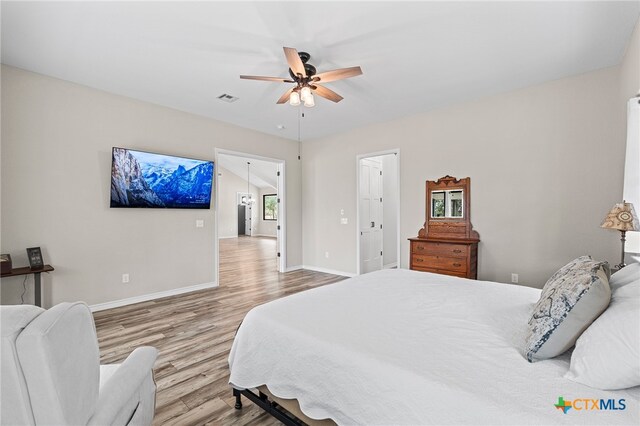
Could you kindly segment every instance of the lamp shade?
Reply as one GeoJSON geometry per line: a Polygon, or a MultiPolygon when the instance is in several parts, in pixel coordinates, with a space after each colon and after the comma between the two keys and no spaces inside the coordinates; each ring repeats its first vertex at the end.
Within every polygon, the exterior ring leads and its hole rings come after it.
{"type": "Polygon", "coordinates": [[[624,203],[616,203],[606,217],[601,225],[602,228],[613,229],[623,231],[640,231],[640,223],[632,203],[622,202],[624,203]]]}
{"type": "Polygon", "coordinates": [[[304,106],[307,107],[314,107],[315,105],[315,103],[314,98],[312,94],[309,94],[304,101],[304,106]]]}
{"type": "Polygon", "coordinates": [[[293,91],[290,95],[289,103],[293,106],[297,106],[300,105],[300,96],[298,92],[297,91],[293,91]]]}
{"type": "Polygon", "coordinates": [[[303,86],[300,91],[300,97],[301,101],[306,103],[309,96],[311,96],[311,89],[307,86],[303,86]]]}

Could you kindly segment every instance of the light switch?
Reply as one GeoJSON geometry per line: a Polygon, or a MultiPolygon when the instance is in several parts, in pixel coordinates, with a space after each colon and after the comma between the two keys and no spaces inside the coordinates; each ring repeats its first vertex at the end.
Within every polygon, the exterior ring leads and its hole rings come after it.
{"type": "Polygon", "coordinates": [[[199,219],[197,220],[196,221],[196,228],[203,228],[204,226],[204,220],[200,219],[199,219]]]}
{"type": "Polygon", "coordinates": [[[344,209],[341,209],[340,212],[341,216],[344,216],[344,209]]]}
{"type": "Polygon", "coordinates": [[[341,224],[344,225],[348,224],[348,218],[343,218],[345,217],[341,218],[341,224]]]}

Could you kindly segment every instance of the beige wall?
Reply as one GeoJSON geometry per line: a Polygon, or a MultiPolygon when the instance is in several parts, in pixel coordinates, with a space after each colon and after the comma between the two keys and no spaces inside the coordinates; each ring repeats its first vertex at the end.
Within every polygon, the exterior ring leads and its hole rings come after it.
{"type": "MultiPolygon", "coordinates": [[[[11,253],[16,266],[27,265],[25,247],[42,246],[45,260],[57,269],[52,274],[43,276],[45,306],[63,301],[84,300],[90,305],[215,281],[214,260],[214,211],[113,209],[109,209],[111,146],[118,146],[198,158],[213,159],[215,147],[286,160],[287,216],[287,257],[289,265],[301,265],[301,175],[296,143],[213,120],[134,100],[2,65],[1,218],[1,253],[11,253]],[[121,284],[122,273],[130,273],[130,284],[121,284]],[[205,219],[205,228],[195,228],[195,219],[205,219]]],[[[18,303],[23,281],[12,279],[2,281],[1,303],[6,304],[18,303]]],[[[33,301],[31,281],[27,301],[33,301]]]]}
{"type": "MultiPolygon", "coordinates": [[[[238,217],[237,196],[238,192],[247,193],[247,180],[219,166],[218,170],[219,188],[217,212],[218,216],[218,238],[238,237],[238,217]]],[[[249,190],[253,197],[257,200],[260,189],[253,185],[249,185],[249,190]]],[[[252,211],[252,217],[254,225],[257,221],[258,215],[258,207],[256,204],[252,211]]],[[[257,229],[253,229],[253,234],[258,233],[257,229]]]]}
{"type": "Polygon", "coordinates": [[[625,139],[619,105],[618,67],[581,75],[364,128],[303,144],[303,264],[352,273],[356,271],[356,155],[396,148],[400,148],[401,218],[401,267],[408,267],[408,238],[416,236],[424,221],[425,182],[448,174],[459,177],[471,177],[472,221],[481,237],[479,252],[479,279],[509,282],[511,272],[520,274],[520,283],[540,288],[555,270],[576,256],[586,254],[612,261],[616,260],[619,248],[618,236],[599,228],[601,221],[613,203],[621,197],[625,139]],[[339,225],[340,209],[344,209],[350,225],[339,225]]]}

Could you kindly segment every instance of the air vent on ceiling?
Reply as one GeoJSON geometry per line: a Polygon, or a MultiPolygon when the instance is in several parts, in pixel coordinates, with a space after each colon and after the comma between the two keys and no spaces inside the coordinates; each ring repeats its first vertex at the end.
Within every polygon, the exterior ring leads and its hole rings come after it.
{"type": "Polygon", "coordinates": [[[223,94],[219,96],[218,95],[218,99],[230,103],[232,103],[238,100],[240,98],[227,94],[223,94]]]}

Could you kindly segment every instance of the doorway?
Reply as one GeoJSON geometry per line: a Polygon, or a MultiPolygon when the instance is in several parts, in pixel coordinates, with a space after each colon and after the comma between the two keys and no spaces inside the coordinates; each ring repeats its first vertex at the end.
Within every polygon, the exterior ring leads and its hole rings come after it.
{"type": "MultiPolygon", "coordinates": [[[[216,149],[215,159],[216,163],[215,226],[215,259],[217,279],[219,283],[221,258],[226,259],[240,254],[241,249],[247,256],[254,249],[260,252],[260,266],[270,268],[273,264],[273,270],[284,272],[286,265],[285,193],[284,189],[285,175],[285,160],[263,157],[245,153],[216,149]],[[238,253],[229,252],[237,249],[238,253]]],[[[252,265],[248,256],[247,266],[252,265]]]]}
{"type": "Polygon", "coordinates": [[[382,269],[397,268],[400,261],[400,228],[399,224],[400,208],[399,149],[357,156],[357,256],[358,260],[357,273],[362,274],[382,269]]]}

